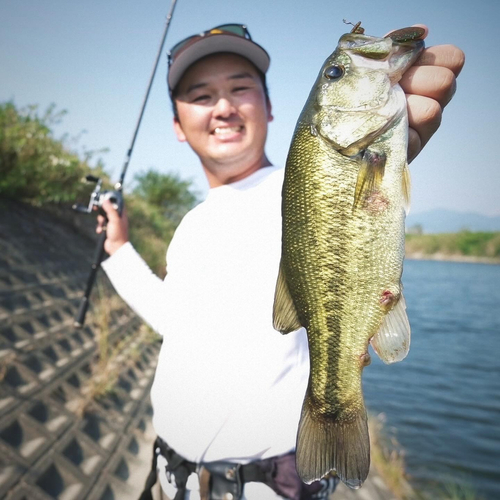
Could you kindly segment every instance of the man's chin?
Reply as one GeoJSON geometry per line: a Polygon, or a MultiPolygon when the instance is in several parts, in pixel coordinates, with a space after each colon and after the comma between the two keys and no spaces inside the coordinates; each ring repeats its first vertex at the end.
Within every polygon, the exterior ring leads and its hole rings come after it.
{"type": "Polygon", "coordinates": [[[238,143],[232,142],[234,143],[227,143],[218,147],[211,156],[213,160],[222,164],[229,164],[240,161],[240,159],[248,157],[248,151],[240,142],[238,143]]]}

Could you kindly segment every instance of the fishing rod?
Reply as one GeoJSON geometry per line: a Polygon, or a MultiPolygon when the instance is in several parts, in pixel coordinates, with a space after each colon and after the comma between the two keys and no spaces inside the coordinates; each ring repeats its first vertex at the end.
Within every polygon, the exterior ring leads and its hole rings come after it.
{"type": "MultiPolygon", "coordinates": [[[[157,55],[150,78],[137,122],[118,182],[114,185],[114,190],[101,190],[102,182],[100,178],[90,175],[86,176],[86,181],[97,184],[91,194],[88,206],[76,204],[71,207],[76,211],[82,213],[91,213],[97,209],[101,214],[105,216],[102,205],[105,200],[109,200],[121,216],[123,208],[123,195],[122,195],[124,180],[132,154],[134,146],[157,69],[177,0],[172,0],[169,12],[168,12],[165,25],[157,55]]],[[[75,327],[80,328],[83,326],[88,308],[90,295],[95,282],[96,276],[104,255],[104,245],[106,238],[106,226],[99,235],[86,286],[74,324],[75,327]]]]}

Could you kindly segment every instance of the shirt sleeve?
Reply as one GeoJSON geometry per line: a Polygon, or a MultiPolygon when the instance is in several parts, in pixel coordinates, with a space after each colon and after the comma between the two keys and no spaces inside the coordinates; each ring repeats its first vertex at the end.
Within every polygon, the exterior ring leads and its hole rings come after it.
{"type": "Polygon", "coordinates": [[[101,264],[116,291],[131,308],[159,334],[161,329],[164,308],[165,284],[150,268],[134,248],[131,243],[127,242],[101,264]]]}

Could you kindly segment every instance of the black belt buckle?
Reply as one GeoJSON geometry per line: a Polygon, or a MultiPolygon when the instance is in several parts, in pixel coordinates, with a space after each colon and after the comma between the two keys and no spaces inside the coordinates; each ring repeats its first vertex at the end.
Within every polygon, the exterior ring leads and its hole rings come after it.
{"type": "Polygon", "coordinates": [[[241,480],[240,470],[241,466],[242,465],[238,463],[231,467],[230,466],[226,467],[225,474],[225,476],[227,480],[236,482],[241,480]]]}
{"type": "Polygon", "coordinates": [[[204,464],[206,468],[211,474],[211,499],[216,500],[238,500],[241,498],[243,491],[243,486],[241,478],[241,464],[237,464],[216,462],[212,463],[204,464]]]}

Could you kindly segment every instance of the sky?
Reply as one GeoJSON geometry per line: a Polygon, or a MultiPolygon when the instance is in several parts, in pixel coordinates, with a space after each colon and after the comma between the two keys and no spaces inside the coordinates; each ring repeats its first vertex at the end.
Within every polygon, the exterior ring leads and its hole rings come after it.
{"type": "MultiPolygon", "coordinates": [[[[283,0],[178,0],[128,171],[125,187],[131,189],[134,175],[152,168],[165,173],[177,173],[184,179],[190,179],[202,198],[208,187],[197,158],[186,145],[178,142],[172,130],[172,114],[166,86],[166,51],[179,40],[217,25],[231,22],[246,23],[253,38],[271,54],[268,82],[275,119],[270,126],[266,151],[273,164],[284,165],[295,124],[312,85],[325,59],[336,47],[339,37],[349,29],[341,20],[362,21],[367,35],[382,36],[389,31],[417,23],[426,24],[430,30],[426,46],[450,43],[459,46],[466,53],[466,64],[458,80],[458,89],[454,99],[445,110],[441,127],[412,165],[412,213],[438,208],[500,216],[500,156],[496,150],[499,139],[500,100],[497,93],[500,71],[497,31],[500,20],[500,0],[425,0],[403,3],[399,0],[312,0],[297,3],[283,0]]],[[[36,103],[42,112],[52,103],[68,113],[54,131],[56,138],[66,133],[80,139],[71,145],[76,151],[110,149],[100,155],[113,180],[118,179],[134,130],[172,0],[79,0],[0,0],[0,102],[13,101],[19,108],[36,103]]]]}

